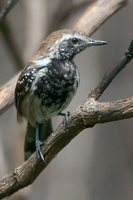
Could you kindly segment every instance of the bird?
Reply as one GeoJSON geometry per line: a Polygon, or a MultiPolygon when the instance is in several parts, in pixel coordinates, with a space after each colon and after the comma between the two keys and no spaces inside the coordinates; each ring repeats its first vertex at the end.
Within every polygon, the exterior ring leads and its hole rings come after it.
{"type": "Polygon", "coordinates": [[[75,55],[79,53],[88,47],[95,46],[104,45],[108,43],[106,41],[96,40],[88,37],[86,33],[77,31],[72,29],[65,29],[52,32],[47,38],[43,40],[36,54],[30,61],[22,71],[20,75],[16,84],[15,93],[15,103],[17,111],[17,119],[20,123],[24,117],[35,129],[35,142],[36,152],[39,159],[45,161],[45,157],[42,153],[41,149],[40,130],[42,124],[54,116],[59,115],[63,115],[67,121],[69,111],[63,114],[63,111],[69,104],[73,98],[77,90],[80,81],[80,77],[78,69],[74,61],[75,55]]]}

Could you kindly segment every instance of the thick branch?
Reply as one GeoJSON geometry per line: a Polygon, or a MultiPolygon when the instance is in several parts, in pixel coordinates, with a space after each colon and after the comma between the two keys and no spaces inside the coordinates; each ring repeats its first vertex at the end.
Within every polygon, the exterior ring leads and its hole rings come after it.
{"type": "Polygon", "coordinates": [[[85,32],[89,35],[90,35],[96,31],[101,25],[103,23],[110,17],[118,10],[124,6],[125,6],[127,2],[128,4],[128,0],[107,0],[109,1],[103,0],[96,1],[92,6],[88,6],[87,10],[86,11],[83,15],[77,22],[74,26],[74,28],[80,31],[82,31],[81,30],[85,32]]]}
{"type": "Polygon", "coordinates": [[[64,123],[60,124],[60,126],[50,136],[42,147],[42,151],[45,156],[46,164],[44,162],[37,159],[36,152],[24,163],[20,166],[15,169],[9,174],[3,178],[0,182],[0,199],[10,195],[21,188],[25,187],[33,182],[36,178],[49,163],[56,155],[60,151],[77,135],[84,129],[87,127],[92,127],[96,124],[101,123],[105,123],[122,119],[133,117],[133,98],[130,98],[117,101],[104,103],[99,103],[93,99],[89,99],[74,112],[71,116],[65,128],[64,127],[64,123]]]}
{"type": "Polygon", "coordinates": [[[13,104],[14,100],[14,91],[17,79],[18,79],[19,74],[17,75],[13,78],[0,88],[0,114],[1,114],[6,110],[13,104]]]}

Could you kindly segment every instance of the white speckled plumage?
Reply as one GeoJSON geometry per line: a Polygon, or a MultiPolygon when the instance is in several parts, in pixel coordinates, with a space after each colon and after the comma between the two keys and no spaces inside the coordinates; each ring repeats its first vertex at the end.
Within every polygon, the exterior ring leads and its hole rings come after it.
{"type": "Polygon", "coordinates": [[[61,113],[63,109],[67,107],[75,94],[79,84],[79,73],[73,59],[76,54],[82,51],[87,47],[92,46],[106,44],[106,42],[91,39],[85,34],[73,30],[67,29],[65,30],[61,30],[54,32],[47,37],[42,43],[37,53],[22,72],[17,82],[15,90],[15,103],[17,110],[18,121],[22,117],[26,118],[29,123],[35,128],[35,133],[36,137],[35,142],[37,154],[40,159],[44,160],[40,147],[39,131],[41,124],[50,118],[61,113]]]}
{"type": "Polygon", "coordinates": [[[79,75],[78,70],[72,58],[78,53],[83,50],[88,46],[104,44],[106,42],[102,41],[103,42],[93,40],[86,35],[87,34],[77,32],[77,31],[67,29],[54,32],[43,41],[35,57],[31,60],[27,66],[23,71],[20,76],[16,86],[15,95],[15,101],[17,110],[19,116],[25,117],[34,127],[36,122],[41,123],[45,120],[57,114],[67,107],[74,95],[77,89],[79,82],[79,75]]]}

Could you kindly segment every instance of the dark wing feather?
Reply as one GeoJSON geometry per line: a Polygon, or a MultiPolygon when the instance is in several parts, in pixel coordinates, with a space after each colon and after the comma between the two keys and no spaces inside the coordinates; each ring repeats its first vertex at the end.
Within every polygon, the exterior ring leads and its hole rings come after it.
{"type": "Polygon", "coordinates": [[[35,78],[36,74],[38,70],[37,68],[31,68],[31,66],[27,66],[22,72],[20,75],[16,85],[15,92],[15,103],[17,110],[17,117],[19,122],[20,117],[18,116],[22,116],[21,105],[22,102],[25,97],[28,93],[32,85],[32,83],[35,78]]]}

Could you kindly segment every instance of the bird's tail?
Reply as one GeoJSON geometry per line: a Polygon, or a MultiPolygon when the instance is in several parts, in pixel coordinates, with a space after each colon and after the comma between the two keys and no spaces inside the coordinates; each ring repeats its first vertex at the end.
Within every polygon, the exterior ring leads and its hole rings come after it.
{"type": "MultiPolygon", "coordinates": [[[[27,126],[25,138],[24,148],[24,152],[25,160],[27,160],[33,153],[33,151],[34,153],[36,149],[35,144],[35,128],[33,127],[32,126],[29,122],[27,125],[27,126]]],[[[45,123],[41,124],[40,133],[40,139],[41,141],[45,141],[52,132],[52,128],[51,119],[49,121],[48,119],[45,123]]]]}

